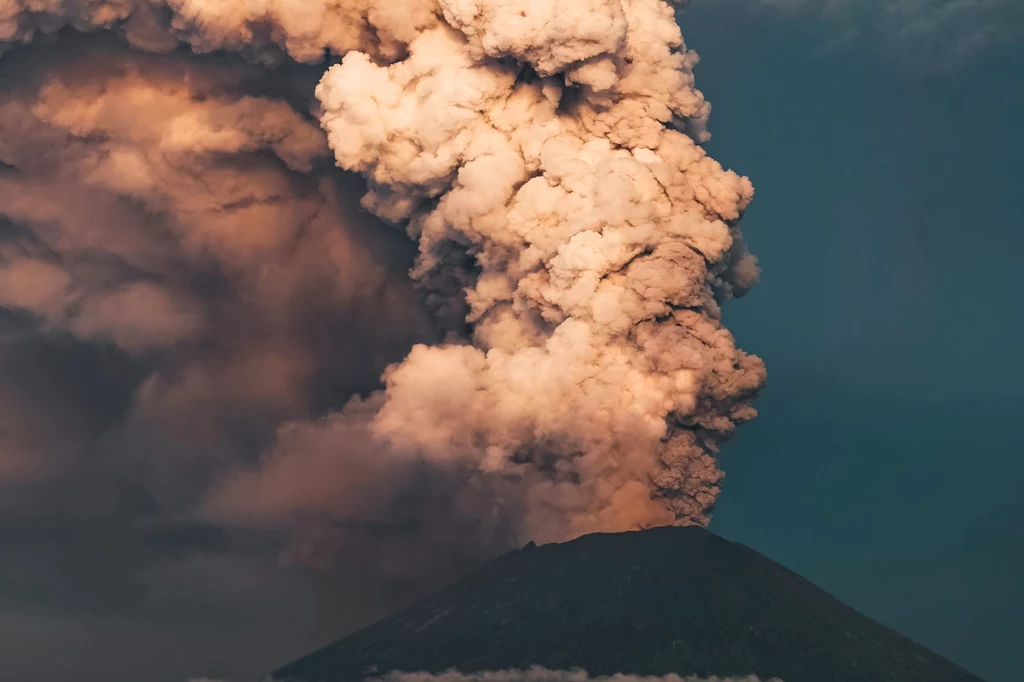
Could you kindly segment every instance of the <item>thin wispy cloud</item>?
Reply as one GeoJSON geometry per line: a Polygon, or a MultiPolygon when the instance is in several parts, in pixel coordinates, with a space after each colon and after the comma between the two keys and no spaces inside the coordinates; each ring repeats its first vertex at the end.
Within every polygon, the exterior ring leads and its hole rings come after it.
{"type": "Polygon", "coordinates": [[[814,18],[830,26],[817,54],[824,55],[873,43],[897,56],[900,64],[930,70],[940,70],[960,67],[981,57],[989,51],[1024,36],[1024,3],[1019,0],[739,0],[752,6],[755,11],[801,19],[814,18]]]}

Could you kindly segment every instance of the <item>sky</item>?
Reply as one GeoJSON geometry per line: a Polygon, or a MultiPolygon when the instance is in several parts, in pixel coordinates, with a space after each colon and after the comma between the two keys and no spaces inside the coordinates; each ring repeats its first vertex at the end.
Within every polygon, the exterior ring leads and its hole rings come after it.
{"type": "Polygon", "coordinates": [[[908,44],[885,29],[859,27],[860,36],[840,41],[841,29],[810,10],[788,15],[724,13],[720,3],[695,3],[680,20],[689,43],[703,57],[696,76],[713,106],[710,151],[725,164],[753,177],[757,191],[743,230],[763,269],[760,285],[725,313],[730,329],[769,364],[769,381],[758,401],[760,417],[740,430],[723,455],[726,480],[711,529],[781,562],[868,615],[951,658],[993,682],[1009,682],[1018,674],[1013,643],[1024,640],[1024,591],[1018,578],[1024,571],[1024,500],[1018,484],[1024,472],[1024,439],[1019,428],[1023,370],[1017,357],[1024,320],[1018,297],[1024,281],[1019,259],[1024,243],[1024,209],[1018,199],[1024,176],[1024,90],[1016,85],[1024,59],[1024,41],[997,41],[952,61],[942,59],[947,42],[908,44]]]}
{"type": "MultiPolygon", "coordinates": [[[[863,612],[996,682],[1011,682],[1014,644],[1024,638],[1024,590],[1016,577],[1024,572],[1024,501],[1019,491],[1024,441],[1016,426],[1023,372],[1015,356],[1024,316],[1015,301],[1024,277],[1017,266],[1024,212],[1015,198],[1024,175],[1023,91],[1015,85],[1024,62],[1020,5],[1013,0],[947,1],[696,0],[680,18],[688,45],[701,53],[696,82],[712,104],[710,154],[726,166],[751,177],[757,192],[742,229],[764,272],[754,291],[726,308],[725,321],[742,347],[766,359],[770,380],[756,402],[761,414],[722,449],[721,465],[727,476],[711,528],[788,566],[863,612]]],[[[0,632],[0,676],[41,682],[179,682],[190,675],[236,676],[262,673],[378,617],[470,563],[423,578],[393,568],[386,581],[281,559],[277,542],[263,534],[230,533],[189,519],[153,527],[143,512],[155,503],[126,482],[116,503],[95,502],[84,517],[66,512],[93,487],[105,501],[112,483],[85,477],[44,492],[46,514],[27,513],[12,492],[0,513],[0,632]]],[[[133,369],[102,351],[20,347],[18,356],[4,356],[3,370],[69,396],[59,424],[102,424],[123,407],[133,369]]],[[[378,374],[382,359],[375,357],[354,378],[347,370],[328,373],[340,394],[378,374]]],[[[399,263],[410,257],[393,236],[364,239],[399,263]]],[[[381,337],[355,339],[347,351],[358,356],[381,337]]],[[[3,333],[14,339],[23,321],[4,317],[3,333]]],[[[386,339],[400,346],[407,338],[396,331],[386,339]]]]}

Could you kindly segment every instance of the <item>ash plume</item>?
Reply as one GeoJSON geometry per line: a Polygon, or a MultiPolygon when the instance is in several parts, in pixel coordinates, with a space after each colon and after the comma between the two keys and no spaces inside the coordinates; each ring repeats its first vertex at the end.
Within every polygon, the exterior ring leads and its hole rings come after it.
{"type": "Polygon", "coordinates": [[[525,528],[530,536],[553,541],[591,531],[673,523],[706,525],[722,477],[713,455],[738,424],[755,416],[750,400],[765,379],[763,362],[738,350],[720,320],[720,303],[752,286],[758,271],[735,225],[754,193],[749,182],[710,159],[701,148],[709,107],[693,85],[694,54],[686,52],[670,6],[658,0],[557,3],[440,2],[445,24],[423,32],[410,43],[406,60],[379,66],[366,53],[351,53],[326,73],[317,90],[330,143],[340,166],[365,174],[371,187],[362,204],[389,221],[405,223],[420,249],[413,275],[444,307],[466,307],[470,342],[415,348],[404,361],[385,372],[386,391],[370,429],[393,448],[464,466],[479,476],[512,477],[521,482],[525,528]]]}
{"type": "MultiPolygon", "coordinates": [[[[0,60],[27,64],[4,83],[0,109],[0,214],[12,227],[0,244],[0,306],[31,319],[34,331],[115,349],[138,376],[126,412],[96,433],[95,447],[164,499],[223,524],[283,528],[291,534],[290,555],[312,564],[368,552],[373,561],[405,567],[411,535],[476,554],[525,540],[564,540],[586,532],[668,524],[707,524],[723,478],[715,457],[737,425],[754,417],[753,398],[766,379],[762,361],[739,350],[721,319],[721,304],[753,286],[759,273],[737,226],[754,192],[749,180],[723,168],[702,150],[710,107],[693,83],[696,55],[686,49],[671,6],[660,0],[410,0],[395,4],[365,0],[15,0],[0,7],[0,60]],[[400,276],[402,257],[375,247],[342,205],[338,171],[325,167],[332,156],[338,167],[366,177],[362,208],[406,231],[419,249],[410,273],[445,338],[442,344],[400,276]],[[299,65],[337,61],[312,89],[302,93],[299,65]],[[110,30],[117,39],[68,38],[69,31],[110,30]]],[[[24,478],[34,471],[0,448],[0,469],[24,478]]],[[[19,433],[17,443],[44,442],[19,433]]]]}
{"type": "Polygon", "coordinates": [[[341,384],[365,385],[414,339],[429,338],[427,320],[418,312],[414,296],[391,271],[405,261],[400,247],[372,242],[382,232],[343,206],[346,180],[322,171],[327,148],[321,131],[280,97],[252,96],[246,90],[263,76],[243,65],[134,54],[101,44],[65,44],[58,53],[9,55],[0,109],[0,156],[8,170],[0,174],[0,210],[11,226],[0,243],[0,305],[38,320],[40,332],[113,346],[144,371],[129,418],[136,435],[148,439],[163,424],[173,431],[188,423],[189,448],[172,448],[175,459],[191,449],[196,470],[232,460],[232,431],[262,430],[257,420],[308,416],[322,378],[341,384]]]}

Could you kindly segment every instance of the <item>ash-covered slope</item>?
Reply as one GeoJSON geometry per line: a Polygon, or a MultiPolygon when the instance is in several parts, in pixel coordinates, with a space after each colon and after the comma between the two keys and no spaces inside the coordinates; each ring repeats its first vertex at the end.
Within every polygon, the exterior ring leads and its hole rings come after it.
{"type": "Polygon", "coordinates": [[[394,670],[440,672],[453,667],[462,672],[543,666],[552,669],[584,668],[593,675],[622,673],[716,676],[756,674],[763,678],[778,677],[787,682],[978,682],[977,677],[841,603],[801,577],[744,546],[727,541],[699,528],[665,528],[637,532],[589,535],[567,543],[527,547],[500,558],[431,597],[279,670],[275,678],[313,682],[346,682],[394,670]]]}

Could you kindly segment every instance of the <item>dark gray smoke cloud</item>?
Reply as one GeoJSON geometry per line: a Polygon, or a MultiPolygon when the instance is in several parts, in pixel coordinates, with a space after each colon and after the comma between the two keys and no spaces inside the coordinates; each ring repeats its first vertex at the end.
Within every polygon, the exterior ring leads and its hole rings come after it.
{"type": "Polygon", "coordinates": [[[54,669],[54,680],[79,666],[125,676],[158,654],[208,659],[215,673],[232,657],[267,667],[301,651],[322,627],[347,629],[465,569],[473,551],[444,553],[420,575],[409,561],[393,559],[394,571],[377,574],[386,552],[414,552],[431,542],[429,529],[405,519],[338,530],[312,520],[292,528],[287,516],[261,537],[214,525],[198,511],[211,487],[273,446],[279,425],[289,420],[308,421],[377,386],[385,365],[401,358],[415,341],[432,341],[438,334],[405,275],[414,256],[410,242],[357,207],[363,181],[332,166],[321,130],[308,113],[317,70],[256,68],[234,56],[144,55],[107,36],[66,36],[54,45],[38,43],[6,53],[0,73],[0,477],[0,607],[13,635],[1,669],[44,660],[37,651],[57,632],[91,631],[54,669]],[[331,569],[328,574],[276,567],[285,547],[287,558],[331,569]],[[307,627],[274,627],[297,610],[311,619],[307,627]],[[275,644],[262,656],[244,652],[273,631],[275,644]],[[111,642],[125,642],[121,664],[109,662],[111,642]],[[183,641],[179,629],[203,634],[183,641]]]}

